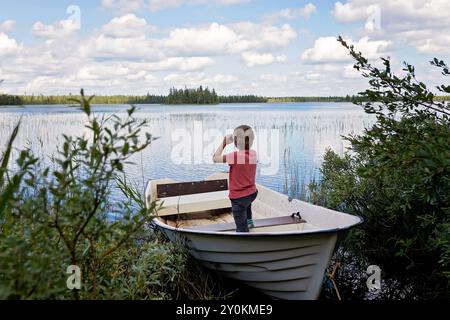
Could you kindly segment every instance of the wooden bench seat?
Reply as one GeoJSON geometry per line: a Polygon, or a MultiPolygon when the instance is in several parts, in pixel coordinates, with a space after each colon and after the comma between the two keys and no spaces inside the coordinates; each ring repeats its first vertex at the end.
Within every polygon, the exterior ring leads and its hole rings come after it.
{"type": "MultiPolygon", "coordinates": [[[[281,216],[283,217],[278,217],[259,219],[254,219],[254,224],[255,228],[275,226],[291,224],[306,223],[306,221],[295,216],[294,217],[290,216],[281,216]]],[[[187,227],[186,229],[194,230],[199,231],[213,231],[218,232],[233,231],[237,228],[234,222],[232,223],[226,223],[203,225],[199,226],[187,227]]]]}
{"type": "Polygon", "coordinates": [[[175,215],[180,214],[197,212],[213,210],[227,208],[231,208],[231,203],[228,197],[228,191],[224,191],[206,192],[204,193],[190,194],[178,196],[167,197],[160,199],[162,202],[162,208],[158,210],[157,214],[160,216],[175,215]]]}
{"type": "Polygon", "coordinates": [[[214,180],[210,180],[186,182],[176,183],[178,182],[160,183],[156,180],[153,186],[157,201],[163,205],[157,211],[157,215],[162,216],[177,215],[191,213],[207,212],[213,210],[221,210],[227,208],[231,208],[231,203],[228,197],[228,183],[227,179],[218,179],[214,180]]]}

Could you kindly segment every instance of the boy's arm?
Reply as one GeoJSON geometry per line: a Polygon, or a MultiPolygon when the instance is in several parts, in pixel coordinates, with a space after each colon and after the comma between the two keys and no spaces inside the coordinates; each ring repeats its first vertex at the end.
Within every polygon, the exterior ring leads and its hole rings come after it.
{"type": "Polygon", "coordinates": [[[232,135],[228,135],[226,136],[225,136],[222,142],[217,149],[213,156],[213,162],[216,163],[226,163],[226,156],[222,154],[226,146],[232,142],[232,135]]]}

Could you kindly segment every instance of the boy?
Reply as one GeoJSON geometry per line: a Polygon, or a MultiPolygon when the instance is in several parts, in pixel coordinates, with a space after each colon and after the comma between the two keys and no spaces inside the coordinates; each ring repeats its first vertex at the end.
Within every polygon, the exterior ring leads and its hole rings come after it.
{"type": "Polygon", "coordinates": [[[234,130],[233,135],[229,135],[225,136],[222,143],[218,148],[213,157],[213,162],[218,163],[228,163],[230,167],[229,180],[229,195],[232,205],[232,211],[236,226],[236,232],[249,232],[249,227],[254,227],[252,217],[251,204],[256,198],[258,193],[255,182],[257,157],[255,151],[251,149],[254,139],[254,134],[252,128],[246,125],[241,125],[234,130]],[[223,155],[223,151],[225,146],[234,142],[238,151],[233,152],[223,155]]]}

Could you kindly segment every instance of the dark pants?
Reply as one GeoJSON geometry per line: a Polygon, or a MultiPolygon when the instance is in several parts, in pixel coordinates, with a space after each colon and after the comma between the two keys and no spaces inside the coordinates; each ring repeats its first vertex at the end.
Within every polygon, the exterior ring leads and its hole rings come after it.
{"type": "Polygon", "coordinates": [[[258,191],[253,194],[243,197],[235,199],[231,199],[233,216],[236,224],[236,232],[249,232],[247,221],[247,219],[252,219],[252,213],[251,206],[252,202],[257,198],[258,191]]]}

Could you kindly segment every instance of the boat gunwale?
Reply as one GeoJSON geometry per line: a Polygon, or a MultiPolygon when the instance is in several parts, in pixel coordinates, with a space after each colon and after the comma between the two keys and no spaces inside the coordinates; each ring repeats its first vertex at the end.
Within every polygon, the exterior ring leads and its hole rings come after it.
{"type": "Polygon", "coordinates": [[[159,221],[158,217],[153,218],[152,220],[158,227],[172,231],[180,233],[190,234],[207,235],[212,235],[216,236],[219,235],[223,236],[244,237],[266,237],[268,236],[273,237],[298,236],[305,235],[330,234],[344,232],[349,230],[363,223],[364,219],[360,216],[356,215],[351,216],[358,218],[359,221],[345,227],[314,230],[300,231],[290,231],[268,232],[244,232],[228,231],[224,232],[216,231],[209,231],[197,230],[186,228],[178,228],[170,226],[160,221],[159,221]]]}
{"type": "MultiPolygon", "coordinates": [[[[347,231],[363,223],[364,222],[364,218],[358,215],[354,215],[334,210],[332,210],[340,214],[349,215],[359,219],[359,221],[348,225],[346,227],[312,230],[302,231],[290,231],[268,232],[251,232],[221,231],[214,231],[198,230],[186,228],[179,228],[173,227],[159,220],[160,216],[156,215],[152,220],[158,227],[181,233],[204,235],[216,235],[244,237],[257,237],[272,236],[270,237],[279,236],[289,236],[312,235],[318,234],[339,233],[347,231]]],[[[147,195],[148,188],[153,180],[148,180],[144,193],[147,195]]],[[[257,187],[261,187],[273,192],[277,192],[273,190],[262,185],[257,184],[257,187]]],[[[282,194],[280,195],[287,197],[286,195],[282,194]]]]}

